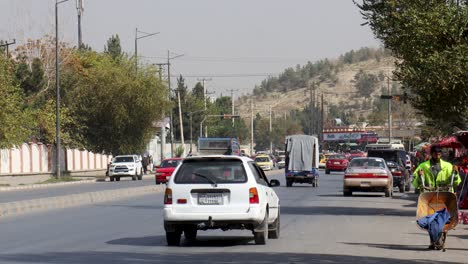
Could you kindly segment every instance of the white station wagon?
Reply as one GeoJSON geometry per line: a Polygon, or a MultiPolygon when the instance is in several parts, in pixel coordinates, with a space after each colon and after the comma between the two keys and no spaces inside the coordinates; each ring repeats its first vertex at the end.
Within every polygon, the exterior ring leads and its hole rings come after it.
{"type": "Polygon", "coordinates": [[[183,232],[186,240],[196,240],[197,230],[220,229],[224,231],[232,229],[247,229],[252,231],[256,244],[266,244],[268,238],[278,238],[280,231],[280,210],[279,199],[272,187],[280,185],[279,181],[274,179],[269,181],[262,170],[249,157],[231,156],[200,156],[186,158],[173,174],[167,185],[164,198],[164,225],[168,246],[178,246],[183,232]]]}

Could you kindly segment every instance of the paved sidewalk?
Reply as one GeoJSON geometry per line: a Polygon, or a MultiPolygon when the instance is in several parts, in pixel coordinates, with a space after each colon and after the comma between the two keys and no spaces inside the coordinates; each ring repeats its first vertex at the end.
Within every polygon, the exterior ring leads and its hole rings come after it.
{"type": "Polygon", "coordinates": [[[21,175],[23,176],[4,176],[0,177],[0,186],[9,187],[7,186],[15,187],[13,186],[28,185],[33,184],[45,181],[51,178],[50,177],[49,175],[37,175],[25,176],[21,175]]]}

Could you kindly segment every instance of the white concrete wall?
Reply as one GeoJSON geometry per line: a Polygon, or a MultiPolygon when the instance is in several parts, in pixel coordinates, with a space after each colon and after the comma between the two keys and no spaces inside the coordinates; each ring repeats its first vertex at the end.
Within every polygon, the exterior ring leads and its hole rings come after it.
{"type": "MultiPolygon", "coordinates": [[[[22,174],[41,173],[54,172],[55,168],[55,151],[53,147],[47,146],[41,143],[24,143],[21,146],[9,149],[0,149],[0,174],[22,174]]],[[[68,149],[61,149],[61,168],[72,172],[75,171],[91,170],[106,169],[112,157],[111,155],[98,154],[92,153],[86,150],[68,149]]]]}

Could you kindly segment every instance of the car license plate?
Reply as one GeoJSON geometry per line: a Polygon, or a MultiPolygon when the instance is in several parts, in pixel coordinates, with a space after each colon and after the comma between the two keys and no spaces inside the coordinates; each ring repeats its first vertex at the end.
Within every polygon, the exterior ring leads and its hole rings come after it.
{"type": "Polygon", "coordinates": [[[222,205],[223,203],[223,198],[222,193],[199,193],[198,196],[198,204],[201,205],[222,205]]]}
{"type": "Polygon", "coordinates": [[[370,182],[361,182],[360,185],[362,187],[370,187],[370,182]]]}
{"type": "Polygon", "coordinates": [[[339,165],[341,163],[339,162],[334,162],[335,165],[339,165]]]}

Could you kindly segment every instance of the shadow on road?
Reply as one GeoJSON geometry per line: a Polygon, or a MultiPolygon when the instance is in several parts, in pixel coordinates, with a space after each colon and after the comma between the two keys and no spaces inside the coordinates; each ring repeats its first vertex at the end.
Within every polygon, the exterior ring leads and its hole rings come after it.
{"type": "MultiPolygon", "coordinates": [[[[253,236],[247,237],[249,236],[202,236],[198,235],[196,240],[189,241],[182,238],[181,245],[187,247],[229,247],[243,245],[248,245],[251,241],[253,245],[253,236]]],[[[138,246],[166,246],[166,236],[148,236],[146,237],[122,238],[105,242],[108,244],[115,245],[138,246]]]]}
{"type": "MultiPolygon", "coordinates": [[[[399,250],[418,251],[434,251],[429,249],[428,250],[428,245],[402,245],[384,244],[364,243],[353,243],[341,242],[344,244],[351,245],[366,246],[376,248],[388,249],[393,250],[399,250]]],[[[468,251],[468,249],[460,248],[454,248],[446,247],[447,252],[448,251],[452,250],[461,251],[468,251]]],[[[447,246],[448,241],[445,245],[447,246]]]]}
{"type": "Polygon", "coordinates": [[[281,214],[300,215],[342,215],[365,216],[374,216],[378,215],[395,216],[414,216],[415,212],[411,210],[388,209],[384,208],[378,208],[350,207],[301,207],[281,206],[281,214]]]}
{"type": "Polygon", "coordinates": [[[356,243],[340,242],[343,244],[349,245],[366,246],[376,248],[388,249],[395,250],[400,250],[419,251],[428,251],[428,245],[403,245],[385,244],[365,243],[356,243]]]}
{"type": "Polygon", "coordinates": [[[0,262],[44,263],[65,263],[69,264],[96,263],[111,263],[115,264],[140,263],[183,263],[187,264],[200,263],[208,264],[221,263],[241,264],[250,263],[272,264],[275,263],[292,263],[296,264],[309,263],[349,263],[372,264],[377,263],[381,264],[394,263],[420,264],[423,263],[451,263],[449,262],[438,262],[431,260],[404,260],[393,258],[383,258],[364,256],[359,256],[319,254],[291,253],[259,253],[237,252],[207,253],[208,252],[196,253],[183,253],[179,250],[162,253],[142,253],[115,251],[107,251],[103,252],[99,251],[69,252],[52,252],[40,254],[4,254],[0,255],[0,262]]]}

